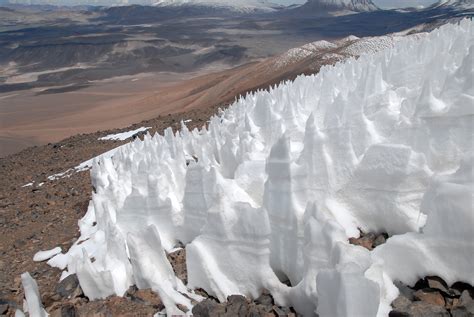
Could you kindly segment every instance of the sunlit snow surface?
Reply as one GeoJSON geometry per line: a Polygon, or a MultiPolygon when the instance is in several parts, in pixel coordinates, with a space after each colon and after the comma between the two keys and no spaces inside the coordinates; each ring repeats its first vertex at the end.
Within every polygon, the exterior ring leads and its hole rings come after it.
{"type": "Polygon", "coordinates": [[[122,140],[122,141],[127,139],[130,138],[138,133],[147,131],[148,130],[152,128],[150,127],[141,127],[141,128],[116,134],[112,134],[99,138],[99,140],[122,140]]]}
{"type": "Polygon", "coordinates": [[[409,284],[426,275],[438,275],[450,283],[461,281],[474,284],[471,264],[474,255],[473,178],[472,162],[474,98],[473,69],[474,50],[473,23],[467,20],[458,25],[447,25],[422,38],[407,38],[399,41],[390,49],[331,67],[325,67],[315,76],[301,77],[272,89],[258,92],[238,101],[211,121],[207,130],[182,131],[175,136],[169,128],[163,136],[146,137],[119,148],[113,156],[104,156],[94,162],[91,174],[95,190],[87,214],[80,222],[81,238],[67,253],[52,258],[48,263],[66,270],[63,276],[76,272],[84,292],[91,300],[114,294],[123,295],[130,285],[155,289],[163,299],[168,315],[181,313],[175,304],[191,307],[191,301],[181,293],[199,300],[176,277],[165,255],[165,250],[172,250],[179,240],[186,244],[189,289],[202,288],[222,301],[231,293],[255,297],[265,288],[269,290],[280,305],[294,306],[303,315],[338,316],[386,316],[398,291],[392,281],[399,280],[409,284]],[[359,236],[358,228],[364,231],[388,232],[393,237],[372,252],[348,243],[348,237],[359,236]],[[287,278],[291,280],[292,288],[280,283],[287,278]]]}

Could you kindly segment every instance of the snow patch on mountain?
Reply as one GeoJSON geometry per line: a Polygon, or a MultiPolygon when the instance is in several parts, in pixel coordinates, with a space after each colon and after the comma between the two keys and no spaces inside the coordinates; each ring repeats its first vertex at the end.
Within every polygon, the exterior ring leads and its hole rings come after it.
{"type": "Polygon", "coordinates": [[[227,9],[244,13],[261,12],[270,12],[274,11],[278,8],[281,8],[282,6],[272,3],[266,0],[241,0],[237,1],[229,0],[159,0],[153,4],[159,6],[201,6],[212,7],[216,8],[227,9]]]}
{"type": "MultiPolygon", "coordinates": [[[[470,0],[441,0],[435,4],[433,5],[436,7],[445,7],[450,6],[457,9],[464,10],[474,9],[474,1],[470,0]]],[[[471,14],[474,13],[474,12],[471,12],[471,14]]]]}
{"type": "Polygon", "coordinates": [[[277,58],[275,64],[277,68],[283,68],[289,65],[291,65],[307,58],[310,56],[314,56],[318,54],[321,54],[326,51],[332,49],[334,49],[338,46],[328,41],[322,40],[323,41],[318,41],[307,44],[300,47],[291,49],[277,58]]]}
{"type": "Polygon", "coordinates": [[[378,7],[370,0],[308,0],[304,6],[307,9],[311,9],[309,8],[326,11],[327,10],[331,11],[340,10],[346,10],[358,12],[371,11],[378,10],[378,7]]]}
{"type": "Polygon", "coordinates": [[[279,56],[274,58],[274,65],[281,70],[290,65],[293,65],[308,59],[316,59],[331,60],[334,62],[341,61],[350,57],[357,57],[363,54],[371,54],[394,46],[396,42],[408,37],[418,38],[426,35],[426,33],[419,33],[402,36],[403,35],[393,34],[384,36],[359,38],[354,36],[350,36],[342,39],[331,41],[325,41],[325,40],[313,42],[297,48],[294,48],[279,56]]]}
{"type": "Polygon", "coordinates": [[[120,147],[112,156],[102,156],[94,160],[91,175],[95,190],[86,215],[79,222],[81,237],[66,254],[59,254],[47,262],[64,270],[63,277],[75,272],[86,295],[92,299],[124,294],[131,284],[157,291],[166,306],[167,315],[182,314],[177,305],[192,306],[190,298],[200,300],[191,290],[199,287],[221,300],[234,293],[256,298],[264,288],[269,290],[279,305],[291,306],[306,316],[388,316],[391,302],[399,295],[394,280],[412,283],[425,275],[436,275],[451,283],[458,281],[474,284],[471,265],[474,248],[472,203],[474,88],[473,82],[474,24],[465,19],[458,25],[447,25],[425,36],[400,39],[387,49],[321,69],[317,75],[305,77],[242,98],[210,120],[207,129],[189,131],[185,125],[176,135],[170,128],[162,135],[149,136],[120,147]],[[176,247],[178,240],[186,244],[188,282],[186,286],[175,276],[165,254],[176,247]],[[348,243],[348,238],[359,236],[359,229],[368,232],[387,232],[393,237],[373,252],[348,243]],[[279,281],[285,278],[290,278],[292,288],[279,281]]]}
{"type": "MultiPolygon", "coordinates": [[[[293,65],[309,58],[316,59],[332,59],[334,62],[341,61],[349,57],[357,57],[363,54],[369,53],[368,54],[377,52],[393,46],[398,41],[404,38],[403,36],[393,35],[389,35],[387,36],[360,38],[352,36],[330,42],[325,40],[313,42],[297,48],[294,48],[275,58],[274,65],[278,68],[282,69],[290,65],[293,65]]],[[[415,34],[409,36],[416,37],[423,35],[415,34]]]]}
{"type": "Polygon", "coordinates": [[[120,140],[122,141],[132,137],[133,136],[141,132],[143,133],[144,132],[152,128],[150,127],[140,127],[140,128],[133,130],[119,133],[115,134],[111,134],[103,137],[101,137],[97,140],[120,140]]]}

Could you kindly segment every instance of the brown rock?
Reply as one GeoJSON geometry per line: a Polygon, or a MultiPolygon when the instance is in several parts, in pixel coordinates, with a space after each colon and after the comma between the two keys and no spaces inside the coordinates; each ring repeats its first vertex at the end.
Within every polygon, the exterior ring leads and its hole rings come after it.
{"type": "Polygon", "coordinates": [[[6,314],[7,310],[8,312],[9,306],[8,304],[0,304],[0,315],[6,314]]]}
{"type": "Polygon", "coordinates": [[[227,298],[226,312],[225,316],[233,316],[246,317],[248,313],[249,309],[249,303],[245,297],[241,295],[232,295],[227,298]]]}
{"type": "Polygon", "coordinates": [[[249,306],[249,311],[247,315],[247,317],[254,317],[271,316],[275,316],[274,314],[268,311],[267,311],[265,307],[260,305],[255,305],[255,304],[249,306]]]}
{"type": "Polygon", "coordinates": [[[185,306],[181,304],[177,304],[177,308],[183,312],[185,313],[189,311],[189,309],[185,306]]]}
{"type": "Polygon", "coordinates": [[[130,289],[127,293],[130,297],[132,301],[138,301],[150,306],[152,306],[160,311],[165,308],[159,296],[154,292],[150,289],[138,290],[138,289],[131,292],[130,289]]]}
{"type": "Polygon", "coordinates": [[[271,295],[268,291],[264,291],[255,301],[256,304],[260,306],[267,312],[271,312],[273,307],[274,303],[273,297],[271,295]]]}
{"type": "MultiPolygon", "coordinates": [[[[59,312],[59,315],[57,316],[64,317],[76,317],[77,315],[75,306],[71,304],[65,304],[65,305],[60,308],[60,309],[55,311],[55,312],[59,312]]],[[[53,314],[50,315],[53,316],[53,314]]]]}
{"type": "Polygon", "coordinates": [[[419,301],[420,302],[415,302],[411,304],[408,310],[408,316],[413,317],[450,317],[450,315],[448,311],[443,307],[436,305],[431,304],[427,302],[419,301]]]}
{"type": "Polygon", "coordinates": [[[442,306],[444,307],[446,303],[445,302],[444,298],[439,291],[433,291],[419,290],[414,293],[414,298],[417,300],[425,302],[433,305],[442,306]]]}
{"type": "Polygon", "coordinates": [[[186,259],[186,255],[185,248],[183,248],[179,250],[174,252],[167,255],[169,262],[170,262],[177,277],[182,280],[184,284],[187,284],[187,274],[186,259]]]}
{"type": "Polygon", "coordinates": [[[49,307],[53,305],[55,303],[59,301],[60,301],[61,297],[57,294],[50,292],[49,292],[42,295],[43,301],[45,307],[49,307]]]}
{"type": "Polygon", "coordinates": [[[218,316],[222,316],[225,312],[225,308],[223,304],[218,303],[212,299],[205,299],[205,300],[199,303],[193,307],[192,312],[195,317],[203,317],[218,316]]]}
{"type": "Polygon", "coordinates": [[[444,294],[449,294],[449,288],[445,281],[439,277],[435,276],[430,276],[432,277],[426,277],[426,281],[427,281],[429,287],[433,289],[436,289],[440,291],[446,293],[444,294]]]}
{"type": "Polygon", "coordinates": [[[457,298],[445,297],[446,305],[445,305],[448,310],[453,309],[451,308],[455,307],[459,305],[459,299],[457,298]]]}
{"type": "Polygon", "coordinates": [[[395,311],[397,311],[402,312],[407,311],[408,308],[412,303],[409,299],[402,295],[400,295],[391,303],[393,304],[391,304],[395,311]]]}
{"type": "Polygon", "coordinates": [[[374,233],[369,233],[365,234],[361,232],[361,236],[358,238],[349,238],[349,241],[351,244],[361,246],[369,250],[369,251],[373,249],[373,245],[376,237],[374,233]]]}
{"type": "Polygon", "coordinates": [[[296,317],[296,314],[290,309],[286,307],[279,307],[275,306],[274,305],[273,310],[276,315],[276,316],[283,317],[296,317]]]}

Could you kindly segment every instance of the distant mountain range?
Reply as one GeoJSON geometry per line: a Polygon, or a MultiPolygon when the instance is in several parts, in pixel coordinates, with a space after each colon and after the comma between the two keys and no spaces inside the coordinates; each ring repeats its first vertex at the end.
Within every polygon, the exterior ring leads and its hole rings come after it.
{"type": "Polygon", "coordinates": [[[283,9],[284,6],[276,4],[266,0],[242,0],[238,1],[232,0],[156,0],[153,5],[157,6],[168,7],[196,6],[205,7],[209,7],[223,9],[228,9],[232,11],[245,12],[251,13],[252,12],[272,12],[279,9],[283,9]]]}
{"type": "MultiPolygon", "coordinates": [[[[306,15],[322,15],[335,12],[341,13],[348,12],[368,12],[380,10],[372,0],[307,0],[307,2],[301,5],[292,5],[287,7],[271,2],[271,0],[0,0],[0,5],[16,4],[25,5],[79,6],[80,5],[103,6],[117,6],[140,5],[173,8],[181,7],[188,8],[195,7],[204,8],[208,7],[214,10],[228,10],[229,12],[248,13],[269,13],[286,9],[297,13],[300,12],[306,15]]],[[[451,7],[464,10],[474,8],[474,0],[440,0],[431,7],[451,7]]]]}
{"type": "Polygon", "coordinates": [[[434,5],[436,7],[450,6],[455,7],[455,8],[464,10],[469,9],[474,9],[474,0],[441,0],[434,5]]]}
{"type": "Polygon", "coordinates": [[[146,5],[163,6],[204,6],[224,8],[242,11],[272,11],[283,6],[272,3],[266,0],[241,0],[237,1],[229,0],[0,0],[0,4],[13,4],[36,5],[51,5],[64,6],[85,5],[108,6],[146,5]]]}
{"type": "Polygon", "coordinates": [[[318,12],[331,11],[346,10],[358,12],[374,11],[379,9],[371,0],[308,0],[301,8],[304,10],[310,10],[312,11],[317,10],[318,12]]]}

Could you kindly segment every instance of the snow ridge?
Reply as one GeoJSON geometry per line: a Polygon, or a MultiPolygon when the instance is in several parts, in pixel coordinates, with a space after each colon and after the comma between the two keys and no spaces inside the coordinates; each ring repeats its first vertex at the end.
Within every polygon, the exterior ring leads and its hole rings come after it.
{"type": "Polygon", "coordinates": [[[457,9],[464,10],[474,9],[474,2],[471,0],[441,0],[439,1],[432,6],[436,7],[445,6],[449,6],[453,7],[457,9]]]}
{"type": "Polygon", "coordinates": [[[398,40],[391,48],[321,69],[320,73],[246,96],[211,120],[207,129],[189,131],[185,126],[175,135],[170,128],[163,135],[148,136],[119,148],[112,156],[99,157],[94,161],[91,176],[96,189],[86,215],[79,223],[82,238],[65,254],[58,254],[47,263],[65,270],[62,277],[75,272],[86,295],[92,299],[124,294],[130,285],[153,289],[163,298],[168,315],[183,314],[176,305],[192,308],[189,298],[200,300],[190,289],[201,288],[221,300],[234,293],[256,298],[264,288],[270,291],[278,304],[293,307],[306,316],[388,316],[391,301],[399,294],[394,279],[409,284],[426,275],[437,275],[450,283],[458,281],[474,284],[471,265],[474,249],[472,201],[474,87],[473,83],[474,29],[472,21],[464,20],[458,25],[446,25],[423,37],[398,40]],[[188,278],[186,287],[174,274],[165,256],[179,241],[186,243],[188,278]],[[365,231],[386,232],[394,236],[373,252],[348,243],[348,237],[358,237],[358,227],[365,231]],[[279,282],[286,277],[290,279],[293,288],[279,282]]]}
{"type": "Polygon", "coordinates": [[[241,0],[237,1],[229,0],[159,0],[154,3],[155,6],[161,6],[165,7],[168,6],[172,7],[187,6],[198,6],[211,7],[230,10],[236,12],[242,13],[269,12],[274,12],[278,7],[283,7],[265,0],[241,0]]]}
{"type": "Polygon", "coordinates": [[[305,7],[318,9],[323,10],[347,10],[359,12],[369,11],[373,11],[379,8],[370,0],[308,0],[305,5],[305,7]]]}

